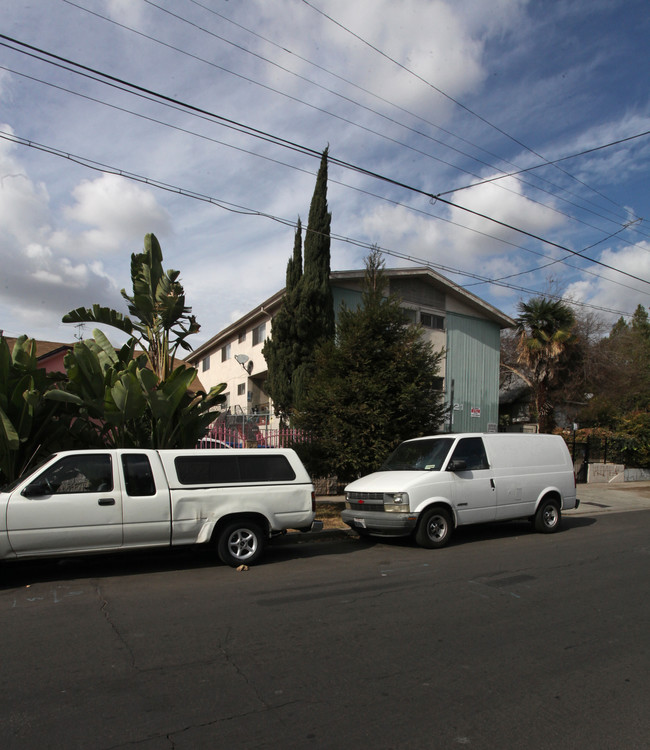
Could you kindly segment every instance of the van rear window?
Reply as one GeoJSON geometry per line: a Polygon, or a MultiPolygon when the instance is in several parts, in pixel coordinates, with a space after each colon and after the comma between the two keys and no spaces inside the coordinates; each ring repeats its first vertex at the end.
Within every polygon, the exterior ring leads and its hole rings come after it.
{"type": "Polygon", "coordinates": [[[233,483],[255,483],[292,481],[296,479],[295,473],[286,456],[274,454],[250,455],[239,455],[234,451],[225,455],[203,455],[181,456],[175,459],[176,472],[180,483],[186,485],[203,485],[233,483]]]}

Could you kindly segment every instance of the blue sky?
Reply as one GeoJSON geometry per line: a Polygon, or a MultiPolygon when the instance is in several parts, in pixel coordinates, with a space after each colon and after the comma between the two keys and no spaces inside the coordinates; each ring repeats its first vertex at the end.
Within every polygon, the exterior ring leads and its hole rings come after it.
{"type": "Polygon", "coordinates": [[[179,269],[188,301],[202,326],[195,347],[282,287],[298,215],[305,224],[319,160],[312,155],[224,127],[220,121],[121,90],[26,54],[26,44],[173,99],[319,153],[327,146],[339,164],[330,164],[329,204],[332,216],[332,270],[360,269],[372,244],[383,250],[388,268],[428,264],[512,316],[519,301],[540,293],[563,294],[586,313],[596,313],[609,322],[650,302],[649,156],[650,106],[648,98],[650,15],[643,1],[407,0],[95,0],[0,0],[1,33],[24,44],[0,46],[0,328],[8,334],[71,342],[77,330],[59,322],[67,310],[97,302],[124,310],[119,290],[130,287],[130,254],[140,250],[145,232],[155,232],[162,244],[165,267],[179,269]],[[406,186],[356,173],[345,165],[358,166],[406,186]],[[139,176],[133,181],[114,172],[139,176]]]}

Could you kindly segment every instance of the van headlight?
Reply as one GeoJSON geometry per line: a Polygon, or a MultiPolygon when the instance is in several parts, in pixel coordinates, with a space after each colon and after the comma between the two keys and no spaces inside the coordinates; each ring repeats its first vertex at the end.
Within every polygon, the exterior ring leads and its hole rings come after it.
{"type": "Polygon", "coordinates": [[[409,512],[409,500],[408,493],[402,492],[397,493],[384,493],[384,508],[385,512],[409,512]]]}

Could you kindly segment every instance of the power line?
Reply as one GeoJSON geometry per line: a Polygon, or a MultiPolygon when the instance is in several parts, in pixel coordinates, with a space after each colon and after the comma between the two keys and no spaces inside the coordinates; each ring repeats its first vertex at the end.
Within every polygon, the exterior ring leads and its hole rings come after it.
{"type": "MultiPolygon", "coordinates": [[[[468,113],[532,154],[545,161],[545,157],[504,130],[470,108],[412,70],[387,54],[374,45],[339,22],[331,16],[318,8],[307,0],[302,0],[303,3],[374,51],[423,83],[468,113]]],[[[609,202],[621,208],[617,203],[602,193],[555,164],[555,168],[609,202]]]]}
{"type": "MultiPolygon", "coordinates": [[[[439,157],[391,137],[385,134],[330,111],[314,105],[299,98],[229,69],[121,23],[69,0],[62,0],[67,4],[155,43],[161,45],[255,85],[296,102],[316,111],[339,120],[364,131],[476,178],[481,183],[479,175],[439,157]]],[[[151,0],[144,0],[144,2],[186,24],[307,83],[323,90],[375,115],[483,165],[496,170],[495,166],[429,135],[362,104],[338,92],[324,86],[244,47],[189,20],[180,15],[162,7],[151,0]]],[[[612,219],[584,206],[578,204],[526,180],[519,180],[533,189],[553,196],[579,209],[604,220],[619,224],[618,219],[612,219]]],[[[544,206],[552,211],[598,231],[604,231],[596,226],[560,210],[554,206],[527,196],[527,200],[544,206]]],[[[262,39],[268,43],[287,51],[279,45],[193,0],[189,0],[198,6],[262,39]]],[[[536,178],[569,195],[576,195],[570,191],[536,175],[536,178]]],[[[354,86],[355,84],[302,57],[297,57],[354,86]]],[[[499,187],[515,195],[521,195],[516,191],[501,184],[499,187]]],[[[428,121],[419,118],[446,133],[451,133],[428,121]]],[[[585,201],[601,211],[605,209],[590,201],[585,201]]],[[[503,158],[485,151],[501,161],[512,164],[503,158]]],[[[484,151],[478,146],[464,139],[459,139],[484,151]]],[[[385,99],[377,97],[392,106],[397,106],[385,99]]],[[[356,86],[370,95],[376,96],[363,88],[356,86]]],[[[584,201],[582,196],[575,196],[584,201]]],[[[522,173],[529,170],[519,170],[522,173]]]]}
{"type": "MultiPolygon", "coordinates": [[[[101,105],[157,124],[246,154],[304,173],[314,175],[310,171],[244,148],[161,120],[90,96],[9,68],[1,65],[0,68],[14,74],[101,105]]],[[[330,177],[329,182],[383,201],[388,202],[395,206],[430,217],[492,240],[535,255],[546,258],[551,257],[534,250],[488,233],[462,224],[447,218],[386,197],[343,182],[330,177]]],[[[600,279],[606,278],[588,269],[582,269],[569,263],[564,258],[552,262],[560,262],[570,267],[600,279]]],[[[641,292],[641,291],[613,279],[605,279],[611,283],[641,292]]],[[[537,270],[530,269],[527,273],[537,270]]]]}
{"type": "MultiPolygon", "coordinates": [[[[127,81],[25,43],[0,33],[0,38],[30,50],[29,54],[33,56],[37,53],[57,61],[53,64],[63,67],[67,65],[72,66],[74,72],[122,90],[124,86],[132,93],[147,99],[151,99],[176,106],[195,114],[210,118],[220,124],[244,134],[296,151],[320,160],[322,154],[314,149],[283,138],[179,100],[127,81]]],[[[645,284],[650,284],[647,280],[611,266],[599,260],[585,256],[565,246],[542,237],[533,233],[441,197],[433,193],[329,155],[329,162],[343,168],[426,197],[433,202],[437,201],[504,228],[581,258],[645,284]]],[[[1,41],[2,46],[13,48],[1,41]]]]}
{"type": "MultiPolygon", "coordinates": [[[[16,144],[26,146],[57,157],[65,159],[91,170],[107,174],[111,174],[185,197],[211,204],[230,212],[269,219],[288,227],[295,229],[297,225],[296,221],[209,196],[141,175],[38,143],[13,134],[0,131],[0,138],[16,144]]],[[[475,279],[483,283],[487,283],[533,295],[541,294],[538,290],[533,290],[480,276],[481,275],[422,259],[368,242],[334,233],[329,234],[333,240],[369,250],[377,249],[387,255],[449,273],[475,279]]],[[[631,317],[634,314],[588,303],[565,300],[571,304],[625,317],[631,317]]],[[[563,297],[548,294],[558,300],[563,297]]],[[[310,228],[305,231],[315,231],[310,228]]]]}

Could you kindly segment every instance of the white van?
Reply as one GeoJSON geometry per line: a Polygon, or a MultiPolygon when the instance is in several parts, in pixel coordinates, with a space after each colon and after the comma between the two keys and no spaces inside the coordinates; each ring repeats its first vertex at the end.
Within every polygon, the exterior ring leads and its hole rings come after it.
{"type": "Polygon", "coordinates": [[[346,502],[342,520],[362,535],[405,536],[413,534],[417,543],[424,547],[433,548],[445,546],[456,526],[503,520],[529,518],[539,532],[550,533],[559,530],[562,511],[579,507],[572,461],[564,440],[559,436],[542,434],[470,434],[449,434],[419,438],[401,443],[377,472],[356,480],[345,488],[346,502]]]}

